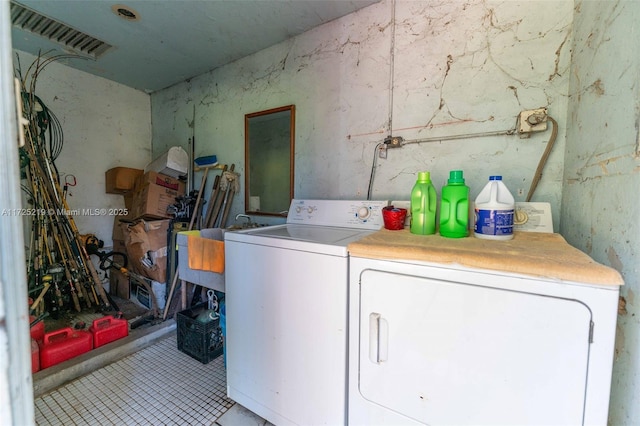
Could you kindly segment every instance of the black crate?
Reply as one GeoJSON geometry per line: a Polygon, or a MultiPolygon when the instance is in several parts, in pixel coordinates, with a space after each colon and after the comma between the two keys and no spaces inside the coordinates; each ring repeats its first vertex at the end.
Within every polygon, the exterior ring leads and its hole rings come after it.
{"type": "Polygon", "coordinates": [[[207,309],[207,303],[203,303],[186,310],[177,313],[177,343],[178,349],[205,364],[216,358],[223,353],[223,340],[221,327],[219,318],[211,321],[203,322],[197,320],[198,315],[207,309]]]}

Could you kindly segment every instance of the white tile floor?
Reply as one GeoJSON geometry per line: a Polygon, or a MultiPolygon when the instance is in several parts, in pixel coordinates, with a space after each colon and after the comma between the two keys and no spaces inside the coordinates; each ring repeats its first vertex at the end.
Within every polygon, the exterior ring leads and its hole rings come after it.
{"type": "Polygon", "coordinates": [[[226,397],[226,379],[222,355],[205,365],[178,350],[175,331],[168,336],[148,347],[65,385],[36,399],[35,404],[35,417],[37,426],[58,425],[212,425],[235,403],[226,397]]]}
{"type": "Polygon", "coordinates": [[[275,426],[272,424],[242,406],[238,404],[236,404],[217,420],[217,425],[222,426],[275,426]]]}

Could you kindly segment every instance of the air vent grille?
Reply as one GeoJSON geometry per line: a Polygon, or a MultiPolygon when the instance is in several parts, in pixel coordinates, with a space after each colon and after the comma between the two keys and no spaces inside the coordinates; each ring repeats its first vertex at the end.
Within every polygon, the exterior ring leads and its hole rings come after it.
{"type": "Polygon", "coordinates": [[[79,53],[85,54],[97,59],[113,46],[107,43],[89,35],[74,29],[63,23],[52,19],[38,13],[15,2],[11,2],[11,19],[13,25],[67,47],[79,53]]]}

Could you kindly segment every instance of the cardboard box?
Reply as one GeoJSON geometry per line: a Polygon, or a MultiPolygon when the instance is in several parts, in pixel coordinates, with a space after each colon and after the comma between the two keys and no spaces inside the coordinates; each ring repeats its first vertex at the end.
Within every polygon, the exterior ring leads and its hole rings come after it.
{"type": "MultiPolygon", "coordinates": [[[[149,309],[153,309],[153,298],[149,293],[146,287],[138,282],[133,282],[131,288],[131,295],[130,300],[135,301],[139,305],[149,309]]],[[[152,280],[150,285],[157,303],[156,309],[160,310],[164,309],[166,302],[166,283],[161,283],[152,280]]]]}
{"type": "Polygon", "coordinates": [[[176,178],[153,171],[149,171],[140,176],[137,177],[135,183],[134,190],[138,192],[143,190],[146,185],[150,184],[154,184],[173,190],[177,191],[179,196],[184,195],[186,186],[185,183],[176,178]]]}
{"type": "Polygon", "coordinates": [[[114,217],[114,221],[112,233],[112,239],[114,243],[114,251],[118,251],[115,249],[116,241],[124,242],[125,238],[125,230],[127,226],[133,222],[131,215],[118,215],[114,217]]]}
{"type": "Polygon", "coordinates": [[[125,167],[115,167],[105,172],[105,181],[106,183],[105,192],[111,194],[124,194],[133,190],[135,185],[135,181],[137,177],[142,175],[144,171],[140,169],[129,168],[125,167]]]}
{"type": "Polygon", "coordinates": [[[172,190],[159,185],[149,183],[140,191],[134,192],[133,202],[131,210],[131,215],[136,219],[162,219],[172,217],[167,211],[168,206],[176,203],[176,199],[179,195],[178,191],[172,190]]]}
{"type": "Polygon", "coordinates": [[[156,281],[161,282],[166,282],[167,250],[167,242],[170,219],[150,221],[142,220],[130,225],[126,229],[125,242],[129,263],[129,268],[134,272],[156,281]]]}
{"type": "Polygon", "coordinates": [[[114,295],[120,298],[127,300],[130,298],[130,278],[119,271],[114,269],[110,269],[109,273],[110,285],[110,294],[114,295]]]}
{"type": "Polygon", "coordinates": [[[134,193],[135,192],[131,191],[123,195],[125,207],[130,213],[131,215],[131,211],[133,206],[134,193]]]}
{"type": "MultiPolygon", "coordinates": [[[[129,299],[130,289],[130,278],[118,270],[111,268],[109,271],[109,293],[123,299],[129,299]]],[[[113,243],[113,251],[115,252],[127,254],[124,236],[125,231],[122,230],[117,233],[113,233],[122,239],[116,239],[114,236],[113,243]]],[[[115,256],[113,260],[119,263],[124,261],[119,256],[115,256]]]]}
{"type": "MultiPolygon", "coordinates": [[[[113,239],[113,247],[112,247],[114,252],[122,253],[126,254],[126,246],[124,238],[125,238],[126,231],[126,227],[124,227],[120,233],[122,239],[113,239]]],[[[120,262],[120,259],[113,259],[117,262],[120,262]]]]}

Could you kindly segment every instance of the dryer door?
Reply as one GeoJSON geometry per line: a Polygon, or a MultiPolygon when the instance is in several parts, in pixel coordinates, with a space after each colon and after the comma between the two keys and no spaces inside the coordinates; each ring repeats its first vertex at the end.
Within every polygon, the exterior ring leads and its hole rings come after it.
{"type": "Polygon", "coordinates": [[[448,281],[443,281],[366,269],[361,276],[359,390],[362,396],[373,403],[426,424],[548,424],[581,424],[583,419],[591,318],[589,308],[577,301],[448,281]]]}

